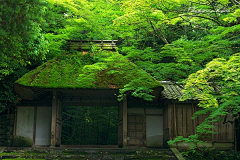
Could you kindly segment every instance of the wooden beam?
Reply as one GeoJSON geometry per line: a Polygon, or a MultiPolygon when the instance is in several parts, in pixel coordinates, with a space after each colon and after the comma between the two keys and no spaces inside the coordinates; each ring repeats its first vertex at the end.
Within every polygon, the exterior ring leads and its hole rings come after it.
{"type": "Polygon", "coordinates": [[[118,102],[68,102],[70,103],[66,102],[64,102],[63,101],[62,106],[67,106],[65,105],[70,106],[76,106],[74,107],[83,106],[118,106],[118,102]]]}
{"type": "Polygon", "coordinates": [[[38,99],[38,98],[32,90],[31,88],[27,87],[25,87],[21,85],[15,83],[14,85],[14,89],[17,94],[23,99],[29,100],[33,100],[38,99]]]}
{"type": "Polygon", "coordinates": [[[124,99],[122,105],[123,103],[123,147],[126,147],[127,145],[127,98],[124,99]]]}
{"type": "Polygon", "coordinates": [[[53,91],[52,104],[52,116],[51,131],[51,147],[55,147],[56,143],[56,126],[57,110],[57,92],[55,91],[53,91]]]}
{"type": "Polygon", "coordinates": [[[106,42],[118,42],[118,40],[68,40],[66,41],[73,42],[103,42],[101,41],[106,42]]]}
{"type": "Polygon", "coordinates": [[[180,152],[175,148],[170,148],[174,154],[177,158],[179,160],[184,160],[184,159],[180,152]]]}

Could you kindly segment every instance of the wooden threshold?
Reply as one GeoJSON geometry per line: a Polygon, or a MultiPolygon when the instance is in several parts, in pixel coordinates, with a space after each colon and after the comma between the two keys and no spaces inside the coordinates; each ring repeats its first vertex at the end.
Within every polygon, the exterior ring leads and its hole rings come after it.
{"type": "Polygon", "coordinates": [[[60,147],[65,148],[118,148],[118,145],[60,145],[60,147]]]}

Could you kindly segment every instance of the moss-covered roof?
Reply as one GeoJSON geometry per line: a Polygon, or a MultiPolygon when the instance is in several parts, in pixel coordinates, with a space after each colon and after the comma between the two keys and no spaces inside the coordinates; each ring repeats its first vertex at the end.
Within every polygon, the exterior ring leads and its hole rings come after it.
{"type": "Polygon", "coordinates": [[[75,89],[79,88],[86,89],[116,89],[123,88],[125,84],[131,83],[134,87],[138,87],[143,86],[150,88],[155,88],[161,86],[161,84],[147,73],[139,68],[134,64],[121,55],[115,52],[104,51],[97,53],[83,53],[81,52],[68,54],[64,54],[53,59],[48,61],[35,69],[29,72],[16,81],[16,83],[24,86],[28,86],[40,88],[71,88],[75,89]]]}

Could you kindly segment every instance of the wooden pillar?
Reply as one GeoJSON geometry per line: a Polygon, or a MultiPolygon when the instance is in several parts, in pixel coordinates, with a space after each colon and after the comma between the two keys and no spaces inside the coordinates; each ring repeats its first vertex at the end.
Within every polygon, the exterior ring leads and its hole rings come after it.
{"type": "Polygon", "coordinates": [[[174,117],[174,129],[175,133],[174,131],[175,135],[175,139],[178,135],[177,128],[177,122],[176,109],[175,102],[173,99],[173,103],[174,117]]]}
{"type": "Polygon", "coordinates": [[[127,98],[124,99],[122,105],[123,103],[123,147],[126,147],[127,145],[127,98]]]}
{"type": "Polygon", "coordinates": [[[55,147],[56,143],[56,126],[57,110],[57,99],[58,101],[57,96],[57,92],[55,91],[53,91],[52,104],[52,118],[51,122],[52,120],[51,127],[51,147],[55,147]]]}

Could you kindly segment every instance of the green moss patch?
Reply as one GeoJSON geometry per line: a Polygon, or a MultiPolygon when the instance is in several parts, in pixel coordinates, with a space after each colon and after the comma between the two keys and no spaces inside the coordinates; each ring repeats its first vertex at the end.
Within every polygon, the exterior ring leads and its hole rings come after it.
{"type": "Polygon", "coordinates": [[[80,53],[82,52],[68,54],[64,54],[46,62],[44,64],[29,72],[15,82],[21,85],[42,88],[68,88],[99,89],[119,89],[124,88],[125,85],[129,84],[133,87],[139,87],[143,86],[149,88],[155,88],[161,86],[161,84],[147,73],[139,68],[124,57],[116,52],[103,51],[94,54],[88,53],[80,53]]]}
{"type": "Polygon", "coordinates": [[[6,153],[4,152],[0,154],[0,156],[7,155],[16,155],[18,153],[14,152],[12,152],[6,153]]]}

